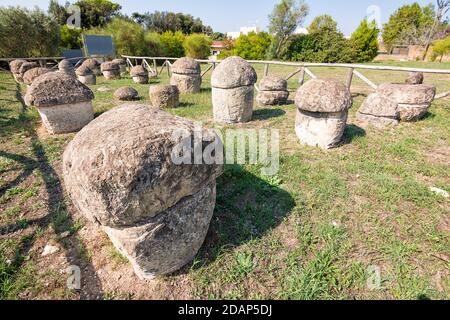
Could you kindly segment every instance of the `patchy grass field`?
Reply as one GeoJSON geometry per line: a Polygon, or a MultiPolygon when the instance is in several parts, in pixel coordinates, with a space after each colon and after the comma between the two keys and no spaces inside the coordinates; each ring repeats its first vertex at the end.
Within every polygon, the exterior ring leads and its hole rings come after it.
{"type": "MultiPolygon", "coordinates": [[[[352,88],[355,99],[343,145],[339,148],[328,152],[299,145],[294,132],[295,107],[291,105],[271,108],[256,108],[253,121],[238,128],[279,128],[281,137],[281,166],[278,176],[269,178],[261,176],[258,166],[227,166],[224,174],[218,181],[218,195],[215,213],[206,241],[194,262],[175,274],[152,281],[139,281],[134,275],[130,265],[113,247],[106,236],[84,220],[74,209],[63,188],[61,172],[61,156],[66,145],[75,135],[50,136],[43,130],[36,110],[25,106],[22,99],[25,89],[14,82],[10,74],[0,72],[0,299],[248,299],[450,299],[450,209],[449,200],[431,193],[429,188],[434,186],[450,192],[450,127],[449,100],[435,101],[426,119],[417,123],[403,123],[395,129],[381,131],[371,128],[362,129],[355,119],[355,114],[364,98],[370,91],[366,85],[356,79],[352,88]],[[82,290],[69,290],[66,285],[68,277],[66,269],[73,265],[80,266],[82,290]],[[49,244],[59,247],[59,251],[49,256],[42,256],[43,248],[49,244]],[[369,286],[374,278],[373,270],[380,270],[381,286],[369,286]]],[[[213,126],[208,74],[205,79],[202,94],[181,97],[182,107],[170,112],[203,122],[207,126],[213,126]]],[[[147,102],[148,85],[134,85],[130,78],[109,82],[99,77],[98,86],[91,86],[97,96],[94,103],[97,115],[120,104],[112,99],[113,91],[100,94],[98,87],[107,85],[113,89],[130,84],[140,92],[143,102],[147,102]]],[[[374,82],[403,82],[407,74],[373,71],[361,71],[374,82]]],[[[442,75],[426,76],[426,82],[437,84],[439,92],[450,89],[450,77],[442,75]]],[[[346,70],[331,68],[311,68],[318,75],[345,79],[346,70]]],[[[450,68],[448,63],[396,63],[392,65],[438,68],[450,68]]],[[[271,67],[270,74],[288,75],[293,68],[271,67]]],[[[291,79],[289,87],[295,90],[297,79],[291,79]]],[[[152,82],[168,83],[165,73],[161,79],[152,82]]],[[[262,67],[258,67],[258,74],[262,76],[262,67]]]]}

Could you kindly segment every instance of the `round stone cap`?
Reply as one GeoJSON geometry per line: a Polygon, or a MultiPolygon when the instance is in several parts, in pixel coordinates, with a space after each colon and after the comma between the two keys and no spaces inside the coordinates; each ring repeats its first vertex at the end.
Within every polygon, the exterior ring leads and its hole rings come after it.
{"type": "Polygon", "coordinates": [[[93,75],[94,73],[90,68],[83,64],[76,70],[76,74],[80,76],[84,76],[93,75]]]}
{"type": "Polygon", "coordinates": [[[130,71],[131,76],[144,76],[148,75],[148,71],[141,65],[137,65],[137,66],[132,67],[130,71]]]}
{"type": "MultiPolygon", "coordinates": [[[[194,122],[146,105],[129,103],[118,107],[104,113],[82,129],[68,145],[63,156],[63,170],[66,187],[77,208],[86,216],[96,220],[104,226],[117,227],[133,227],[138,226],[177,204],[180,200],[195,194],[216,178],[222,171],[223,165],[200,164],[196,165],[175,163],[173,157],[176,147],[188,138],[193,139],[196,128],[194,122]]],[[[213,141],[219,139],[213,130],[203,129],[202,133],[204,141],[213,141]]],[[[206,142],[201,149],[206,148],[206,142]]]]}
{"type": "Polygon", "coordinates": [[[12,73],[16,74],[20,73],[20,67],[23,65],[21,64],[28,62],[25,60],[21,59],[17,59],[10,62],[10,69],[12,73]]]}
{"type": "Polygon", "coordinates": [[[65,60],[60,61],[58,65],[58,69],[61,70],[72,70],[74,69],[73,65],[69,60],[65,59],[65,60]]]}
{"type": "Polygon", "coordinates": [[[178,74],[187,74],[185,75],[194,74],[200,74],[201,72],[201,68],[200,63],[193,59],[188,57],[184,57],[175,61],[172,66],[171,69],[172,72],[178,74]]]}
{"type": "Polygon", "coordinates": [[[88,87],[69,75],[58,72],[50,72],[36,78],[28,89],[24,99],[28,105],[33,105],[37,107],[47,107],[84,102],[90,101],[94,99],[94,94],[88,87]]]}
{"type": "Polygon", "coordinates": [[[255,69],[246,61],[240,57],[234,56],[226,59],[221,62],[213,72],[211,80],[212,87],[226,89],[235,88],[243,86],[251,86],[255,84],[257,80],[257,75],[255,69]]]}
{"type": "Polygon", "coordinates": [[[428,104],[432,103],[435,97],[436,91],[436,87],[431,85],[419,84],[414,85],[408,84],[398,84],[386,83],[379,86],[377,90],[377,93],[388,96],[395,101],[400,104],[428,104]]]}
{"type": "Polygon", "coordinates": [[[307,82],[298,89],[296,94],[295,103],[298,109],[311,112],[330,113],[341,112],[350,108],[353,100],[350,92],[342,82],[336,79],[330,79],[327,78],[323,79],[314,79],[307,82]]]}
{"type": "Polygon", "coordinates": [[[137,91],[134,88],[126,86],[127,87],[122,87],[116,90],[114,94],[114,97],[119,100],[124,101],[130,101],[135,100],[137,99],[139,95],[137,91]]]}
{"type": "Polygon", "coordinates": [[[91,58],[87,59],[82,63],[82,66],[85,66],[91,69],[92,70],[100,68],[101,63],[96,60],[91,58]]]}
{"type": "Polygon", "coordinates": [[[286,91],[287,89],[287,81],[284,79],[280,77],[274,76],[268,76],[264,78],[260,81],[259,88],[262,91],[286,91]]]}
{"type": "Polygon", "coordinates": [[[24,73],[23,78],[24,83],[28,85],[31,85],[34,80],[35,79],[40,76],[47,73],[51,72],[51,70],[47,68],[38,67],[29,70],[24,73]]]}
{"type": "Polygon", "coordinates": [[[113,60],[112,61],[112,62],[117,64],[120,65],[125,65],[127,64],[125,59],[121,58],[117,58],[113,60]]]}
{"type": "Polygon", "coordinates": [[[119,71],[120,69],[119,65],[118,64],[111,61],[109,62],[105,62],[101,64],[101,71],[119,71]]]}
{"type": "Polygon", "coordinates": [[[26,72],[31,69],[39,67],[39,64],[35,62],[25,62],[20,66],[19,73],[23,75],[26,72]]]}
{"type": "Polygon", "coordinates": [[[398,108],[398,104],[394,100],[387,96],[377,93],[371,93],[365,100],[359,110],[359,113],[380,117],[384,117],[397,118],[399,114],[398,108]]]}

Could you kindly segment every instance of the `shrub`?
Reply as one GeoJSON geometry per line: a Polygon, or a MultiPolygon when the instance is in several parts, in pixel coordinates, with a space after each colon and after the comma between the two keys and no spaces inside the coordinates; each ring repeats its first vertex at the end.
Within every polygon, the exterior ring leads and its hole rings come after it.
{"type": "Polygon", "coordinates": [[[357,62],[368,62],[373,60],[377,56],[378,52],[378,41],[379,29],[378,29],[375,21],[369,23],[365,18],[359,26],[356,31],[352,34],[351,39],[352,44],[356,50],[357,58],[357,62]]]}
{"type": "Polygon", "coordinates": [[[162,46],[161,37],[159,33],[153,32],[146,32],[145,37],[146,55],[155,57],[164,55],[163,54],[163,50],[162,46]]]}
{"type": "Polygon", "coordinates": [[[146,55],[146,46],[144,29],[139,24],[123,18],[115,18],[103,28],[95,28],[88,31],[89,34],[112,35],[115,48],[119,55],[125,54],[138,55],[146,55]]]}
{"type": "Polygon", "coordinates": [[[186,56],[196,59],[205,59],[211,55],[211,41],[209,37],[203,34],[193,34],[188,36],[187,36],[183,44],[185,50],[186,56]]]}
{"type": "Polygon", "coordinates": [[[268,33],[264,32],[256,33],[252,32],[247,35],[241,35],[236,41],[234,52],[236,56],[237,55],[245,59],[252,60],[264,60],[266,56],[272,41],[272,37],[268,33]]]}
{"type": "Polygon", "coordinates": [[[82,47],[82,40],[81,36],[82,34],[82,30],[80,29],[72,29],[67,26],[68,25],[63,25],[60,29],[60,47],[66,49],[77,49],[82,47]]]}
{"type": "Polygon", "coordinates": [[[442,60],[443,56],[450,53],[450,36],[447,36],[449,37],[439,40],[435,41],[433,45],[433,59],[436,60],[439,56],[440,58],[440,62],[442,62],[442,60]]]}
{"type": "Polygon", "coordinates": [[[160,38],[162,46],[163,54],[168,57],[182,57],[185,55],[185,51],[183,45],[185,37],[183,33],[178,31],[178,32],[167,31],[162,34],[160,38]]]}
{"type": "Polygon", "coordinates": [[[0,50],[0,57],[34,57],[53,56],[58,54],[58,46],[60,33],[58,23],[39,9],[29,10],[18,7],[0,7],[0,37],[1,41],[0,50]]]}

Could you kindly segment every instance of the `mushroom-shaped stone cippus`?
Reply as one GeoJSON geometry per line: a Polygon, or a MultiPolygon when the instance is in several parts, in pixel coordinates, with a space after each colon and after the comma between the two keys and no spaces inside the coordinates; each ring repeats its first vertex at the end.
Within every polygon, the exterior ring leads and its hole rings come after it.
{"type": "Polygon", "coordinates": [[[29,70],[24,73],[23,77],[23,81],[28,87],[32,85],[33,81],[40,76],[47,73],[51,72],[51,70],[47,68],[38,67],[29,70]]]}
{"type": "Polygon", "coordinates": [[[253,67],[246,61],[239,57],[229,57],[221,62],[213,72],[211,80],[212,90],[212,99],[214,118],[215,122],[224,124],[227,123],[241,123],[250,121],[252,117],[253,111],[254,85],[257,80],[257,75],[253,67]]]}
{"type": "Polygon", "coordinates": [[[95,75],[98,76],[102,75],[100,62],[95,59],[89,58],[90,59],[86,59],[82,64],[82,66],[84,66],[92,70],[95,75]]]}
{"type": "Polygon", "coordinates": [[[363,103],[357,114],[357,119],[365,124],[370,124],[380,129],[382,129],[387,126],[393,126],[398,125],[399,121],[399,117],[398,104],[392,99],[387,96],[377,93],[373,93],[368,96],[363,103]]]}
{"type": "Polygon", "coordinates": [[[175,108],[179,106],[179,91],[177,86],[169,85],[152,85],[149,89],[150,102],[154,107],[165,108],[175,108]]]}
{"type": "Polygon", "coordinates": [[[406,84],[414,85],[423,84],[424,78],[424,74],[420,72],[411,72],[406,80],[406,84]]]}
{"type": "Polygon", "coordinates": [[[192,94],[199,93],[201,89],[202,80],[201,73],[201,68],[199,63],[195,60],[191,58],[185,57],[179,59],[175,61],[171,67],[172,74],[170,84],[178,87],[180,93],[185,94],[192,94]]]}
{"type": "Polygon", "coordinates": [[[282,105],[286,104],[289,94],[287,87],[287,81],[282,78],[274,76],[268,76],[263,78],[259,85],[259,92],[256,99],[260,106],[265,106],[282,105]]]}
{"type": "Polygon", "coordinates": [[[74,132],[79,130],[92,121],[94,117],[94,113],[91,101],[93,100],[94,96],[93,92],[86,86],[74,78],[66,74],[58,72],[49,72],[35,79],[30,87],[29,87],[25,96],[25,102],[30,106],[36,107],[47,130],[52,134],[56,134],[74,132]]]}
{"type": "Polygon", "coordinates": [[[147,84],[149,80],[149,75],[147,70],[141,65],[137,65],[137,66],[132,67],[130,71],[130,75],[132,76],[134,82],[138,84],[147,84]]]}
{"type": "Polygon", "coordinates": [[[96,83],[96,76],[94,72],[89,68],[85,65],[83,63],[83,65],[78,68],[77,67],[76,73],[80,82],[86,85],[95,85],[96,83]]]}
{"type": "Polygon", "coordinates": [[[114,98],[121,101],[131,101],[136,100],[139,98],[139,94],[138,93],[134,88],[125,86],[127,87],[122,87],[116,90],[114,94],[114,98]]]}
{"type": "Polygon", "coordinates": [[[121,58],[117,58],[117,59],[112,60],[112,62],[118,64],[119,66],[120,72],[121,74],[125,74],[127,70],[127,63],[125,59],[121,58]]]}
{"type": "Polygon", "coordinates": [[[337,146],[341,140],[345,129],[348,116],[348,110],[352,104],[352,97],[350,92],[344,84],[338,80],[334,79],[314,79],[309,81],[298,89],[296,96],[295,103],[297,107],[296,128],[296,133],[301,143],[312,146],[317,146],[326,149],[332,148],[337,146]]]}
{"type": "Polygon", "coordinates": [[[107,80],[114,80],[119,79],[121,78],[120,69],[119,65],[111,61],[112,62],[105,62],[101,64],[101,70],[104,76],[107,80]]]}
{"type": "Polygon", "coordinates": [[[22,84],[23,82],[23,78],[25,73],[30,70],[34,68],[38,68],[39,66],[39,64],[35,62],[23,62],[25,63],[21,64],[19,71],[20,77],[21,80],[22,78],[22,84]]]}
{"type": "Polygon", "coordinates": [[[398,103],[398,108],[401,121],[410,122],[419,120],[426,115],[431,104],[434,100],[436,92],[436,88],[435,86],[420,84],[415,85],[405,84],[383,84],[378,87],[376,92],[386,96],[398,103]]]}
{"type": "Polygon", "coordinates": [[[58,68],[59,72],[64,73],[75,78],[76,76],[75,70],[73,65],[69,60],[65,59],[60,62],[59,61],[58,68]]]}
{"type": "Polygon", "coordinates": [[[12,73],[16,82],[21,83],[23,83],[23,78],[21,74],[20,73],[20,66],[21,68],[22,64],[28,62],[25,60],[21,59],[18,59],[14,60],[9,63],[10,67],[10,70],[12,73]]]}
{"type": "MultiPolygon", "coordinates": [[[[194,161],[194,149],[183,149],[187,142],[195,141],[201,132],[202,139],[198,142],[204,154],[208,154],[208,145],[217,145],[223,155],[223,147],[220,139],[213,130],[204,129],[200,132],[192,121],[175,116],[160,109],[138,104],[126,104],[103,114],[93,121],[75,136],[66,149],[63,156],[63,171],[66,188],[76,208],[91,221],[98,222],[116,247],[131,263],[138,277],[142,279],[151,279],[156,276],[172,273],[192,261],[205,239],[214,210],[216,195],[216,179],[223,171],[222,164],[191,164],[187,161],[177,161],[182,157],[186,160],[190,155],[194,161]]],[[[211,158],[216,155],[211,147],[211,158]]]]}

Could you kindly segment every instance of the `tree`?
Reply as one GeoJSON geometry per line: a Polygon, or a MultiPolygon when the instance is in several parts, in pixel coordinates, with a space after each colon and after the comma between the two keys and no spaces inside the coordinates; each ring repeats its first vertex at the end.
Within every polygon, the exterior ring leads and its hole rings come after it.
{"type": "Polygon", "coordinates": [[[144,29],[138,24],[127,19],[116,17],[110,22],[102,28],[95,28],[86,32],[90,34],[112,35],[115,48],[118,54],[130,54],[139,56],[147,54],[144,29]]]}
{"type": "Polygon", "coordinates": [[[422,61],[423,59],[424,61],[426,57],[431,43],[436,34],[440,31],[441,31],[439,27],[443,27],[443,20],[445,16],[450,10],[450,0],[437,0],[437,8],[434,21],[432,26],[427,34],[426,42],[425,46],[425,50],[422,61]]]}
{"type": "Polygon", "coordinates": [[[18,7],[0,7],[0,37],[1,41],[0,52],[0,57],[32,57],[53,56],[58,54],[59,32],[59,27],[57,22],[51,17],[47,15],[42,11],[38,9],[30,10],[18,7]]]}
{"type": "Polygon", "coordinates": [[[205,59],[211,55],[211,39],[207,35],[201,34],[194,34],[187,36],[183,44],[185,50],[186,56],[190,57],[194,59],[205,59]]]}
{"type": "Polygon", "coordinates": [[[415,3],[410,5],[405,5],[401,7],[395,12],[391,16],[388,22],[384,26],[382,35],[384,43],[390,52],[392,50],[395,44],[404,44],[402,45],[415,44],[424,45],[426,41],[427,31],[432,27],[435,14],[434,9],[432,5],[421,7],[419,4],[415,3]]]}
{"type": "Polygon", "coordinates": [[[307,27],[309,33],[316,33],[326,31],[337,31],[337,22],[329,15],[320,15],[322,16],[317,16],[311,23],[308,28],[307,27]]]}
{"type": "Polygon", "coordinates": [[[60,28],[60,41],[59,45],[61,48],[68,49],[77,49],[82,47],[82,40],[81,36],[82,34],[82,30],[80,29],[74,29],[70,28],[66,25],[62,25],[60,28]]]}
{"type": "Polygon", "coordinates": [[[152,13],[147,12],[143,14],[137,13],[132,13],[132,18],[141,25],[148,31],[163,33],[163,32],[170,31],[175,32],[180,31],[185,34],[200,33],[204,33],[209,35],[213,33],[211,27],[203,25],[203,21],[198,18],[195,18],[191,15],[187,15],[182,13],[164,12],[156,11],[152,13]]]}
{"type": "Polygon", "coordinates": [[[163,48],[161,40],[161,36],[159,33],[153,32],[146,32],[145,35],[146,55],[155,57],[164,55],[163,54],[163,48]]]}
{"type": "Polygon", "coordinates": [[[435,58],[440,57],[440,62],[442,62],[443,56],[450,53],[450,36],[447,38],[435,41],[433,45],[433,57],[435,58]]]}
{"type": "Polygon", "coordinates": [[[309,11],[309,7],[302,0],[298,3],[294,0],[281,0],[281,2],[274,7],[273,11],[269,16],[269,32],[275,36],[269,52],[269,58],[278,58],[283,48],[286,44],[290,36],[294,33],[298,26],[302,24],[309,11]]]}
{"type": "Polygon", "coordinates": [[[211,40],[216,41],[223,41],[227,38],[226,34],[219,32],[213,32],[211,35],[211,40]]]}
{"type": "Polygon", "coordinates": [[[87,29],[106,26],[105,25],[109,22],[115,17],[119,15],[121,8],[121,6],[108,0],[80,0],[75,3],[75,5],[80,7],[81,11],[81,25],[83,29],[87,29]]]}
{"type": "Polygon", "coordinates": [[[175,32],[167,31],[162,34],[160,38],[164,55],[168,57],[183,57],[185,54],[185,52],[183,44],[185,39],[185,35],[179,31],[175,32]]]}
{"type": "Polygon", "coordinates": [[[378,52],[379,43],[378,42],[378,36],[380,31],[377,27],[376,21],[369,23],[365,18],[359,26],[356,31],[352,34],[351,38],[351,42],[355,49],[357,54],[357,62],[368,62],[373,60],[377,56],[378,52]]]}
{"type": "Polygon", "coordinates": [[[267,55],[267,52],[272,42],[272,37],[268,33],[264,32],[256,33],[252,32],[247,35],[241,35],[236,41],[234,52],[236,56],[237,55],[245,59],[250,60],[264,60],[267,55]]]}
{"type": "Polygon", "coordinates": [[[68,13],[66,8],[69,7],[70,3],[66,2],[65,6],[60,5],[57,0],[50,0],[48,11],[49,15],[53,17],[60,26],[65,25],[70,15],[68,13]]]}

